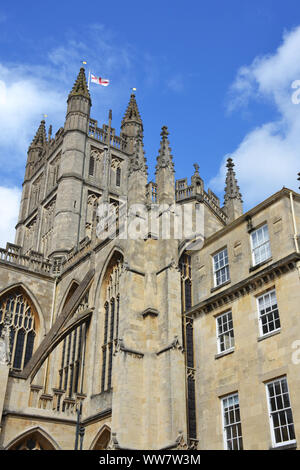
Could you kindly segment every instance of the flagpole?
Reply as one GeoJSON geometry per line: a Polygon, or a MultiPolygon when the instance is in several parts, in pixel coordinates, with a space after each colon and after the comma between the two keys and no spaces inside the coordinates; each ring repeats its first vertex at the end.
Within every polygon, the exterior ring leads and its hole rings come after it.
{"type": "Polygon", "coordinates": [[[91,73],[89,68],[88,79],[88,91],[90,86],[91,73]]]}

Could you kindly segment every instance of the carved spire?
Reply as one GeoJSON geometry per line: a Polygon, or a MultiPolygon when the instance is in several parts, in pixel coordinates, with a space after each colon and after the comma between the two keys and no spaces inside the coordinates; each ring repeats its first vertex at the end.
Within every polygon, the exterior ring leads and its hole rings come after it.
{"type": "Polygon", "coordinates": [[[138,109],[134,93],[132,93],[124,116],[121,125],[121,131],[126,147],[126,151],[130,154],[134,154],[135,144],[135,140],[139,134],[143,134],[143,126],[141,118],[138,109]]]}
{"type": "Polygon", "coordinates": [[[234,164],[232,159],[228,157],[227,164],[227,168],[226,183],[224,201],[224,210],[228,217],[228,224],[234,220],[243,214],[243,204],[242,197],[233,168],[234,168],[234,164]]]}
{"type": "Polygon", "coordinates": [[[82,67],[80,70],[76,80],[70,93],[69,94],[69,98],[73,96],[82,96],[88,99],[91,101],[90,95],[87,84],[85,73],[85,69],[82,67]]]}
{"type": "Polygon", "coordinates": [[[148,171],[147,173],[148,168],[146,162],[145,153],[143,148],[143,144],[142,135],[140,132],[136,137],[134,147],[134,151],[133,155],[130,160],[129,171],[129,176],[134,172],[139,171],[143,173],[147,178],[148,174],[148,171]]]}
{"type": "Polygon", "coordinates": [[[164,168],[168,168],[174,172],[175,172],[174,167],[173,159],[172,158],[170,146],[168,138],[169,133],[166,126],[162,126],[161,138],[162,136],[159,152],[159,154],[157,158],[156,173],[161,169],[164,168]]]}
{"type": "Polygon", "coordinates": [[[237,180],[235,176],[235,171],[233,170],[234,166],[233,160],[229,157],[227,160],[227,169],[226,181],[225,194],[224,198],[225,204],[230,200],[228,199],[236,199],[241,201],[242,203],[242,196],[240,192],[240,189],[237,183],[237,180]]]}
{"type": "Polygon", "coordinates": [[[193,185],[195,194],[200,194],[203,192],[204,186],[204,182],[202,178],[200,177],[199,172],[199,165],[196,163],[193,164],[195,170],[193,175],[191,179],[192,185],[193,185]]]}
{"type": "Polygon", "coordinates": [[[44,147],[47,142],[46,132],[45,125],[45,120],[42,120],[34,138],[30,146],[31,148],[34,147],[44,147]]]}
{"type": "Polygon", "coordinates": [[[133,93],[132,92],[129,103],[127,107],[126,111],[121,124],[121,129],[126,123],[133,122],[139,124],[142,128],[143,129],[142,119],[141,119],[136,101],[135,94],[133,93]]]}

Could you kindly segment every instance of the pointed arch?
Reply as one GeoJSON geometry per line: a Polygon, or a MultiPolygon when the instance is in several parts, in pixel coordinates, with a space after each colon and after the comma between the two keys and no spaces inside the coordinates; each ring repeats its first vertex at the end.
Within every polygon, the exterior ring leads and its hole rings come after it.
{"type": "Polygon", "coordinates": [[[120,260],[124,261],[124,254],[122,249],[118,246],[114,246],[110,251],[102,268],[95,287],[94,296],[94,305],[96,305],[97,298],[98,298],[101,292],[101,288],[103,284],[103,281],[109,269],[109,267],[113,265],[116,259],[120,259],[120,260]]]}
{"type": "Polygon", "coordinates": [[[91,269],[85,276],[57,318],[47,335],[39,345],[33,356],[26,366],[26,368],[21,373],[16,376],[26,378],[30,375],[33,378],[47,357],[65,336],[86,320],[91,315],[92,309],[88,310],[80,315],[75,315],[73,321],[71,318],[75,311],[79,309],[89,290],[94,278],[94,269],[91,269]]]}
{"type": "Polygon", "coordinates": [[[16,371],[20,371],[24,368],[31,358],[37,342],[37,336],[40,332],[40,318],[32,298],[28,293],[26,287],[19,283],[5,289],[0,298],[0,334],[5,324],[9,329],[9,337],[11,360],[11,368],[16,371]]]}
{"type": "Polygon", "coordinates": [[[109,426],[105,424],[101,428],[96,435],[90,447],[90,450],[103,450],[107,449],[111,438],[111,430],[109,426]]]}
{"type": "Polygon", "coordinates": [[[67,303],[70,299],[79,285],[80,283],[78,280],[74,279],[72,279],[69,284],[60,302],[60,305],[58,311],[62,311],[65,307],[67,303]]]}
{"type": "Polygon", "coordinates": [[[181,287],[182,309],[182,313],[190,309],[192,305],[192,277],[191,260],[191,256],[187,252],[183,252],[179,260],[179,266],[181,274],[181,287]]]}
{"type": "Polygon", "coordinates": [[[18,288],[22,289],[27,297],[29,298],[34,308],[37,318],[38,331],[37,333],[39,337],[43,337],[45,333],[45,326],[44,315],[40,304],[36,296],[28,286],[21,282],[17,282],[19,283],[14,283],[7,286],[4,289],[0,290],[0,299],[11,291],[18,288]]]}
{"type": "Polygon", "coordinates": [[[26,430],[15,438],[6,446],[5,450],[60,450],[60,447],[57,443],[44,429],[39,426],[35,426],[26,430]]]}
{"type": "Polygon", "coordinates": [[[102,392],[111,390],[112,386],[113,352],[118,339],[119,331],[120,294],[119,278],[121,273],[122,265],[124,259],[122,254],[115,248],[103,268],[101,275],[101,283],[98,292],[100,302],[99,306],[100,320],[101,327],[99,339],[102,344],[101,351],[101,381],[100,388],[102,392]]]}

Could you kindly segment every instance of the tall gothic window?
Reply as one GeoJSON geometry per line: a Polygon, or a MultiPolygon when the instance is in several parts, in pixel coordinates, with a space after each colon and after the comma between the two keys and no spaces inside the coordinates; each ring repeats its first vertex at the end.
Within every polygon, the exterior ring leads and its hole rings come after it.
{"type": "Polygon", "coordinates": [[[112,383],[113,352],[114,345],[118,337],[119,327],[119,307],[120,303],[119,284],[119,279],[121,267],[121,261],[116,261],[112,268],[108,269],[108,273],[104,282],[105,284],[104,321],[103,325],[104,327],[103,334],[102,357],[101,384],[101,392],[111,389],[112,383]]]}
{"type": "Polygon", "coordinates": [[[93,224],[95,224],[97,220],[97,210],[100,198],[100,194],[89,192],[88,195],[87,203],[86,222],[86,236],[92,239],[93,224]]]}
{"type": "Polygon", "coordinates": [[[48,203],[46,207],[44,207],[43,212],[42,234],[41,241],[41,250],[45,257],[51,252],[53,232],[54,220],[55,207],[56,203],[55,197],[51,202],[48,203]]]}
{"type": "Polygon", "coordinates": [[[74,394],[82,392],[81,387],[81,378],[83,341],[85,336],[85,325],[81,325],[73,331],[64,339],[63,343],[61,361],[61,366],[59,370],[59,389],[64,390],[67,398],[72,398],[74,394]]]}
{"type": "MultiPolygon", "coordinates": [[[[66,336],[63,341],[61,347],[61,352],[60,367],[58,371],[58,389],[64,392],[64,399],[73,399],[75,394],[83,393],[83,375],[86,335],[87,327],[87,323],[83,323],[66,336]]],[[[74,315],[78,312],[82,311],[88,308],[89,298],[89,292],[87,292],[80,303],[74,315]]],[[[71,287],[64,304],[65,306],[77,288],[77,284],[74,282],[71,287]]],[[[61,397],[59,397],[57,404],[57,410],[65,411],[65,403],[63,403],[61,408],[61,397]]]]}
{"type": "Polygon", "coordinates": [[[101,169],[101,165],[103,165],[102,160],[102,153],[99,149],[93,148],[92,147],[89,159],[88,168],[88,176],[92,177],[93,180],[101,179],[102,175],[101,169]]]}
{"type": "Polygon", "coordinates": [[[33,352],[35,336],[36,336],[34,310],[32,304],[24,293],[20,287],[4,296],[0,301],[0,334],[5,323],[8,324],[10,331],[10,340],[11,366],[13,369],[20,370],[24,368],[31,357],[33,352]]]}
{"type": "Polygon", "coordinates": [[[121,178],[121,170],[119,166],[116,170],[116,186],[120,186],[121,178]]]}
{"type": "Polygon", "coordinates": [[[188,438],[189,442],[197,440],[196,409],[195,378],[194,352],[193,329],[193,319],[185,315],[185,312],[192,307],[192,283],[191,258],[188,254],[183,254],[180,259],[179,263],[181,275],[182,316],[182,329],[183,341],[185,352],[186,381],[187,397],[187,416],[188,438]]]}
{"type": "Polygon", "coordinates": [[[90,155],[89,166],[89,175],[93,176],[94,175],[95,159],[93,155],[90,155]]]}
{"type": "Polygon", "coordinates": [[[192,295],[191,268],[191,258],[189,255],[185,254],[181,256],[180,263],[181,278],[182,298],[182,307],[183,311],[185,311],[192,307],[192,295]]]}
{"type": "Polygon", "coordinates": [[[33,219],[26,225],[24,238],[23,243],[23,253],[26,254],[32,249],[35,249],[36,240],[37,224],[37,219],[36,217],[33,219]]]}

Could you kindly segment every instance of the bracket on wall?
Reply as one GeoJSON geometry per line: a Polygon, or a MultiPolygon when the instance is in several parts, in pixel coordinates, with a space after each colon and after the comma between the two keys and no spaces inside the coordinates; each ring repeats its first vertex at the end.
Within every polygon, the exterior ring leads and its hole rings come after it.
{"type": "Polygon", "coordinates": [[[143,318],[146,318],[147,316],[156,317],[160,314],[159,313],[157,309],[150,307],[149,307],[145,309],[142,313],[143,318]]]}

